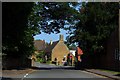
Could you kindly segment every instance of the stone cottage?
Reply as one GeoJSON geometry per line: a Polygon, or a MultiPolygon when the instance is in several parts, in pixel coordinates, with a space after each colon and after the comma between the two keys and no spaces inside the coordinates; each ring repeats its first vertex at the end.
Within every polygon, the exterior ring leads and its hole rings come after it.
{"type": "Polygon", "coordinates": [[[52,62],[56,61],[58,65],[61,65],[64,58],[64,61],[67,61],[67,57],[69,53],[69,49],[68,48],[65,44],[64,42],[63,35],[60,35],[59,40],[59,41],[52,42],[52,40],[49,45],[49,46],[46,47],[45,52],[48,57],[49,57],[52,62]]]}

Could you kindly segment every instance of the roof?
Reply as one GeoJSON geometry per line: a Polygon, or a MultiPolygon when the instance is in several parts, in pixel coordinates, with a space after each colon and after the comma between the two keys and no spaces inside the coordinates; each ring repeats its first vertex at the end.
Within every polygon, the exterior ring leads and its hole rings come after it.
{"type": "Polygon", "coordinates": [[[43,40],[35,40],[34,43],[35,48],[38,50],[45,50],[45,41],[43,40]]]}
{"type": "Polygon", "coordinates": [[[53,45],[50,44],[46,47],[45,52],[51,52],[54,47],[56,46],[59,41],[56,41],[51,44],[53,45]]]}

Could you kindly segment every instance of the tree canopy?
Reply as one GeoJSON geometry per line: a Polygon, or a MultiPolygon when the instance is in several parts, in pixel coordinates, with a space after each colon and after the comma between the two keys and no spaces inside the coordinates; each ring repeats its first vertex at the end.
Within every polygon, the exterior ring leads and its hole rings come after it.
{"type": "Polygon", "coordinates": [[[69,42],[78,42],[80,47],[82,47],[85,53],[100,53],[103,49],[104,51],[105,44],[107,40],[111,34],[115,29],[117,26],[118,28],[118,21],[119,11],[118,13],[119,9],[119,3],[112,3],[106,2],[108,3],[100,2],[102,3],[97,3],[91,2],[93,3],[83,3],[83,5],[80,10],[80,15],[79,19],[80,21],[76,24],[74,24],[76,25],[72,28],[76,30],[70,33],[74,35],[68,37],[69,42]]]}
{"type": "Polygon", "coordinates": [[[77,16],[76,13],[77,15],[77,10],[76,12],[75,7],[79,4],[77,3],[71,3],[65,2],[67,3],[60,2],[62,3],[56,2],[58,3],[53,2],[45,3],[37,2],[39,3],[35,3],[33,8],[33,12],[31,14],[29,18],[29,22],[28,24],[32,29],[37,31],[36,34],[38,34],[42,32],[40,31],[47,33],[56,33],[54,32],[58,33],[61,31],[58,31],[62,28],[65,28],[63,29],[68,28],[64,25],[72,25],[76,22],[74,21],[77,16]]]}
{"type": "Polygon", "coordinates": [[[82,47],[84,51],[93,53],[95,51],[100,51],[104,49],[104,44],[105,40],[109,37],[111,33],[115,28],[116,27],[118,27],[118,15],[119,3],[114,3],[116,2],[111,3],[107,2],[96,3],[90,2],[92,3],[78,3],[68,2],[64,3],[60,2],[54,3],[56,2],[49,2],[45,3],[39,2],[36,3],[3,3],[2,11],[3,15],[2,19],[3,23],[3,37],[2,35],[3,43],[3,53],[7,54],[8,55],[22,56],[24,55],[29,56],[31,52],[32,53],[34,49],[33,44],[33,36],[42,32],[49,33],[59,33],[61,28],[62,29],[69,30],[69,34],[70,34],[67,39],[68,39],[68,44],[74,43],[77,42],[82,47]]]}

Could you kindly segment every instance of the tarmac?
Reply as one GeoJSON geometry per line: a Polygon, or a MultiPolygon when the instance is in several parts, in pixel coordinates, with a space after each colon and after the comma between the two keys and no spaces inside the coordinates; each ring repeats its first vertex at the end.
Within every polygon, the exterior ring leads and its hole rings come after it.
{"type": "MultiPolygon", "coordinates": [[[[2,76],[0,77],[10,77],[14,78],[18,77],[19,74],[19,77],[24,75],[28,73],[32,73],[30,72],[34,71],[34,69],[25,69],[21,70],[2,70],[2,76]]],[[[85,71],[99,75],[104,76],[110,78],[114,80],[120,80],[120,74],[116,74],[111,72],[107,72],[96,69],[85,69],[85,71]]]]}

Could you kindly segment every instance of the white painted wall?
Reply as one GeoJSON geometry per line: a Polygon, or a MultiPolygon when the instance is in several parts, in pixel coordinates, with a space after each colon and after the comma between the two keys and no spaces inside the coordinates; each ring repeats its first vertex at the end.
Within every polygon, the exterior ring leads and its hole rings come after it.
{"type": "Polygon", "coordinates": [[[70,54],[71,52],[75,57],[75,54],[76,50],[70,50],[70,54]]]}

